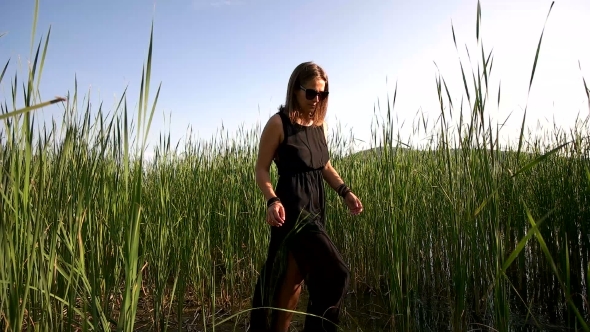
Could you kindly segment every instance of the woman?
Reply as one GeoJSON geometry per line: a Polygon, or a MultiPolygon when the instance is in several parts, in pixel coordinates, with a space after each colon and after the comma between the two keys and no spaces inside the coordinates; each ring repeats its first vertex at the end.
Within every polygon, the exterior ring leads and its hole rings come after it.
{"type": "Polygon", "coordinates": [[[251,331],[287,331],[293,314],[275,309],[271,314],[262,306],[295,310],[298,302],[303,279],[308,287],[310,297],[305,322],[305,331],[336,331],[336,326],[339,322],[339,307],[348,287],[349,271],[340,254],[325,231],[325,203],[324,180],[341,196],[352,214],[356,215],[362,212],[363,208],[359,200],[343,182],[337,172],[330,164],[328,151],[325,119],[328,103],[329,85],[327,76],[323,69],[313,62],[305,62],[295,68],[289,80],[285,104],[280,107],[278,112],[269,119],[261,135],[256,170],[256,181],[267,201],[266,222],[272,227],[267,259],[257,282],[253,299],[251,317],[251,331]],[[277,167],[279,175],[275,193],[270,182],[269,170],[273,159],[277,167]]]}

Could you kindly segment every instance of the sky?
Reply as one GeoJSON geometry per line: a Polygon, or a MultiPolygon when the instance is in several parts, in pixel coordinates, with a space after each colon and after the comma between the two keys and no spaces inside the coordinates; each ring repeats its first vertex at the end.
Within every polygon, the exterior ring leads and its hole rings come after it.
{"type": "MultiPolygon", "coordinates": [[[[461,100],[468,105],[461,75],[460,60],[472,87],[472,69],[481,63],[481,46],[476,39],[477,0],[421,0],[411,1],[369,0],[276,1],[266,0],[194,0],[156,1],[152,0],[90,1],[41,0],[34,44],[44,41],[51,26],[51,34],[40,86],[42,100],[72,93],[77,78],[80,107],[84,96],[91,99],[94,113],[102,101],[104,112],[112,112],[125,89],[130,110],[136,112],[142,69],[146,62],[152,21],[154,33],[150,104],[160,82],[162,86],[148,141],[156,145],[161,134],[170,135],[171,144],[182,143],[189,137],[209,140],[223,126],[231,134],[240,128],[253,129],[263,125],[285,99],[287,84],[292,71],[302,61],[315,61],[327,71],[330,84],[330,100],[327,121],[330,130],[340,128],[342,133],[354,133],[357,149],[368,148],[375,116],[385,116],[388,95],[391,102],[397,85],[393,127],[403,140],[421,144],[427,136],[412,138],[413,125],[424,116],[433,126],[441,114],[436,85],[438,74],[446,80],[455,108],[453,117],[457,119],[461,100]],[[457,45],[455,49],[451,24],[454,28],[457,45]]],[[[590,111],[582,80],[590,81],[590,44],[588,40],[590,5],[588,0],[557,0],[547,20],[551,0],[482,0],[480,33],[486,57],[491,50],[494,61],[489,83],[488,113],[494,123],[506,123],[501,132],[502,139],[515,141],[526,106],[527,112],[526,125],[531,130],[573,126],[576,117],[587,117],[590,111]],[[546,26],[532,88],[529,94],[529,83],[537,45],[547,18],[546,26]],[[502,91],[499,107],[496,99],[500,86],[502,91]]],[[[30,55],[34,0],[0,0],[0,34],[7,33],[0,40],[0,66],[11,61],[0,87],[0,101],[10,100],[11,81],[17,72],[21,83],[30,55]]],[[[64,106],[54,105],[38,111],[38,116],[61,122],[64,106]]]]}

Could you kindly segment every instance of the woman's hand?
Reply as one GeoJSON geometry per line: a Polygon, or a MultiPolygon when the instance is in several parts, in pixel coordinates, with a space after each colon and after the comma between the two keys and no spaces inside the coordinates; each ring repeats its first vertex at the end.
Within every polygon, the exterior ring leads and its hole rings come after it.
{"type": "Polygon", "coordinates": [[[266,221],[269,225],[273,226],[278,227],[282,226],[285,221],[285,211],[283,206],[280,202],[276,202],[267,208],[266,219],[266,221]]]}
{"type": "Polygon", "coordinates": [[[345,196],[344,201],[349,210],[350,210],[351,214],[356,215],[360,214],[363,210],[363,208],[362,204],[356,195],[355,195],[351,192],[350,192],[345,196]]]}

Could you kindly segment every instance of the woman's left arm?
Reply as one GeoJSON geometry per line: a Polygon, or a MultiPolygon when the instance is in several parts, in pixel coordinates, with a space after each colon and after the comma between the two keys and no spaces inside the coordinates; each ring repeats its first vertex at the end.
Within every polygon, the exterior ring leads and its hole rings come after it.
{"type": "MultiPolygon", "coordinates": [[[[344,201],[347,206],[354,215],[358,214],[362,212],[363,208],[362,204],[356,195],[346,187],[344,182],[341,178],[336,170],[331,164],[329,160],[322,171],[324,180],[328,183],[331,188],[337,192],[342,189],[342,187],[346,188],[343,195],[344,201]]],[[[326,142],[328,141],[327,136],[327,127],[324,121],[324,133],[326,138],[326,142]]]]}
{"type": "Polygon", "coordinates": [[[322,171],[324,179],[329,185],[332,189],[336,191],[344,182],[339,175],[335,168],[331,165],[330,161],[329,160],[322,171]]]}

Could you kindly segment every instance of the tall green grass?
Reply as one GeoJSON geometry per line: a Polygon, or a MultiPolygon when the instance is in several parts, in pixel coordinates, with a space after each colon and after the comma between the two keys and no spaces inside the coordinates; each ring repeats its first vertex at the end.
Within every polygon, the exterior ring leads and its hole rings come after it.
{"type": "MultiPolygon", "coordinates": [[[[125,93],[112,114],[91,107],[89,100],[79,101],[75,82],[73,95],[44,102],[40,100],[38,88],[50,33],[39,43],[22,92],[16,75],[10,83],[12,99],[0,104],[2,121],[1,180],[0,328],[4,331],[82,331],[183,330],[200,325],[219,330],[224,321],[247,310],[259,268],[265,258],[269,230],[263,220],[265,204],[255,184],[254,167],[260,126],[232,134],[222,131],[208,141],[187,141],[184,146],[173,145],[168,135],[162,134],[151,160],[142,156],[160,89],[150,103],[152,39],[150,34],[147,62],[142,72],[139,106],[134,117],[129,110],[125,93]],[[63,106],[63,121],[59,129],[55,122],[36,131],[34,110],[56,103],[63,106]],[[24,108],[16,108],[19,95],[24,96],[24,108]]],[[[568,132],[557,128],[545,136],[525,137],[526,111],[517,148],[502,145],[486,111],[491,88],[493,55],[485,52],[479,36],[481,8],[478,2],[476,33],[478,43],[477,68],[469,76],[460,65],[465,91],[450,91],[442,75],[436,79],[441,115],[431,128],[423,117],[414,134],[435,133],[428,145],[413,149],[410,140],[397,134],[394,119],[397,88],[383,121],[377,120],[373,135],[373,149],[350,155],[344,153],[349,145],[332,133],[333,164],[362,200],[366,210],[361,216],[351,217],[333,192],[328,193],[328,229],[354,273],[344,312],[343,330],[399,330],[403,331],[542,330],[556,326],[588,332],[590,265],[589,257],[590,185],[588,123],[582,120],[568,132]],[[379,314],[363,308],[372,302],[381,305],[382,322],[362,318],[379,314]],[[459,92],[463,98],[460,105],[452,104],[459,92]]],[[[533,58],[530,87],[538,61],[542,61],[542,36],[533,58]]],[[[32,31],[35,37],[37,7],[32,31]]],[[[8,62],[0,77],[3,83],[8,62]]]]}

